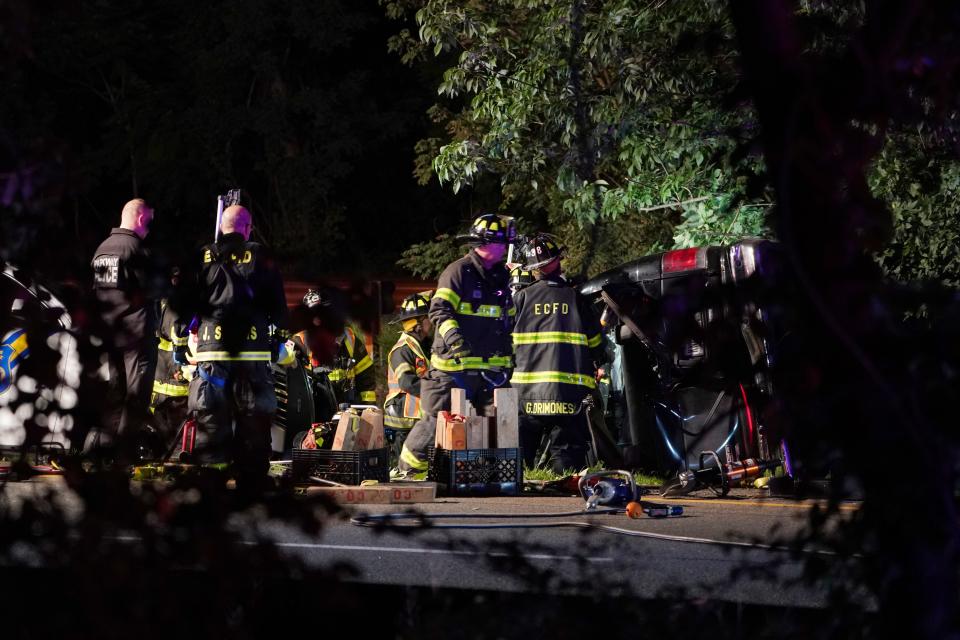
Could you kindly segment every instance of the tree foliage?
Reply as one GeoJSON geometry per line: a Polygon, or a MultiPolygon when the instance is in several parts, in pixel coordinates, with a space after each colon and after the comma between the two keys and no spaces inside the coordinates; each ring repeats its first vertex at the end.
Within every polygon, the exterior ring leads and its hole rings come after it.
{"type": "Polygon", "coordinates": [[[503,195],[502,207],[546,213],[546,221],[583,257],[579,271],[593,271],[608,265],[600,235],[629,233],[632,251],[731,239],[743,233],[764,234],[764,193],[747,198],[747,183],[760,167],[756,158],[738,151],[753,122],[749,102],[731,97],[738,80],[733,31],[722,2],[671,3],[622,0],[596,3],[531,0],[489,0],[455,4],[444,0],[383,0],[391,17],[415,16],[419,31],[403,30],[389,42],[408,64],[436,55],[454,60],[437,87],[442,99],[429,113],[443,132],[419,145],[421,180],[429,168],[455,191],[471,186],[484,174],[498,177],[503,195]],[[675,239],[663,233],[665,224],[676,227],[675,239]]]}

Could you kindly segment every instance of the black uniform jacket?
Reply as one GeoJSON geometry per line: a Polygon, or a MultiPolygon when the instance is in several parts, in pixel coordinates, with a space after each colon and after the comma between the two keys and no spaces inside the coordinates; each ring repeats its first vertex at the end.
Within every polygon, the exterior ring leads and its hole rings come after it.
{"type": "Polygon", "coordinates": [[[275,343],[269,327],[274,326],[283,336],[288,324],[288,313],[281,275],[272,260],[258,243],[245,241],[239,233],[223,235],[216,243],[205,246],[202,250],[201,266],[197,279],[196,314],[199,320],[197,362],[226,361],[272,361],[275,343]]]}
{"type": "Polygon", "coordinates": [[[156,328],[155,302],[149,300],[150,258],[148,252],[143,248],[141,238],[133,231],[115,227],[97,249],[91,262],[94,279],[94,288],[105,321],[114,334],[116,345],[121,348],[132,347],[141,343],[145,339],[153,340],[156,328]]]}

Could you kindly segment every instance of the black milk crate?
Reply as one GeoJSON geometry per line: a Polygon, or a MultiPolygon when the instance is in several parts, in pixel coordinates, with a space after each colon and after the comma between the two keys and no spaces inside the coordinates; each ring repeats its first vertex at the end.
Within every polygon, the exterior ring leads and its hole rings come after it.
{"type": "Polygon", "coordinates": [[[292,475],[295,482],[307,482],[313,476],[347,485],[357,486],[364,480],[389,481],[389,448],[360,451],[337,451],[321,449],[293,449],[292,454],[292,475]]]}
{"type": "Polygon", "coordinates": [[[521,495],[523,486],[522,475],[523,471],[521,449],[515,448],[449,450],[432,447],[428,448],[428,480],[438,482],[438,490],[448,495],[473,495],[478,496],[521,495]]]}

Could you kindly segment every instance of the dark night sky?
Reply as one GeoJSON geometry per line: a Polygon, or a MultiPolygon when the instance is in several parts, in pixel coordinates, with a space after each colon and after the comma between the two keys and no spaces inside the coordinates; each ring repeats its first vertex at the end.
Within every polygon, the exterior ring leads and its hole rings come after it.
{"type": "Polygon", "coordinates": [[[457,228],[476,204],[467,193],[456,197],[436,183],[422,187],[412,177],[415,141],[432,134],[425,111],[434,101],[441,66],[435,62],[409,69],[387,50],[387,38],[405,25],[388,20],[375,0],[315,3],[305,2],[214,1],[195,8],[184,0],[157,5],[145,1],[55,2],[30,8],[1,26],[23,31],[23,47],[5,50],[7,86],[15,89],[2,101],[8,154],[4,161],[46,163],[54,167],[48,188],[60,195],[44,204],[55,211],[54,224],[42,228],[39,243],[70,244],[77,265],[85,263],[94,247],[116,223],[123,203],[133,195],[125,132],[132,127],[138,148],[138,194],[157,207],[157,219],[149,241],[158,251],[174,256],[189,253],[212,233],[216,194],[234,186],[244,189],[255,215],[263,217],[261,230],[275,224],[280,201],[302,197],[341,216],[340,226],[331,234],[323,214],[288,225],[286,240],[270,230],[266,233],[292,275],[309,278],[336,273],[405,276],[394,264],[405,247],[457,228]],[[316,150],[310,164],[275,190],[263,167],[269,149],[286,146],[294,155],[316,150]],[[256,104],[273,105],[279,92],[285,101],[279,117],[267,107],[238,115],[224,112],[245,96],[256,104]],[[126,90],[126,121],[112,108],[104,84],[126,90]],[[209,150],[226,147],[215,136],[230,137],[228,160],[209,150]],[[229,130],[230,117],[243,121],[250,131],[229,130]],[[275,72],[273,83],[249,83],[275,72]],[[136,80],[121,83],[123,72],[136,80]]]}

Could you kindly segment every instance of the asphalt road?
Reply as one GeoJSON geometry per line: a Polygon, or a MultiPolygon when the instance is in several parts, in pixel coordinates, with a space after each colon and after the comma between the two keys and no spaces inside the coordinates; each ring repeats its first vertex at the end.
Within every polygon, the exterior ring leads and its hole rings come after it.
{"type": "MultiPolygon", "coordinates": [[[[794,554],[782,544],[803,528],[814,502],[761,498],[756,492],[742,491],[731,497],[660,500],[685,507],[683,517],[630,519],[623,515],[583,515],[583,500],[574,497],[440,498],[432,503],[412,505],[368,505],[350,510],[351,515],[397,513],[413,508],[425,514],[450,514],[456,517],[428,520],[429,526],[384,529],[356,526],[347,518],[330,519],[319,535],[308,536],[290,523],[265,518],[262,511],[254,510],[236,519],[236,526],[252,545],[257,538],[267,538],[285,552],[315,567],[339,562],[356,568],[356,580],[371,584],[491,590],[499,592],[604,593],[645,598],[672,597],[707,598],[751,604],[802,607],[825,607],[828,594],[826,585],[805,583],[802,579],[804,563],[815,550],[794,554]],[[539,517],[505,520],[502,515],[571,513],[563,517],[539,517]]],[[[58,480],[7,484],[3,499],[14,502],[33,491],[55,488],[59,503],[78,515],[84,507],[58,480]]],[[[850,503],[841,506],[843,516],[853,514],[859,505],[850,503]]],[[[821,553],[818,557],[831,562],[839,559],[821,553]]]]}
{"type": "MultiPolygon", "coordinates": [[[[438,588],[467,587],[500,591],[605,592],[649,598],[680,595],[770,605],[818,607],[826,605],[827,590],[821,585],[805,585],[801,579],[806,554],[792,554],[787,547],[763,548],[752,544],[779,546],[774,538],[786,541],[802,528],[813,503],[749,498],[669,500],[684,507],[683,517],[630,519],[623,515],[582,515],[583,501],[577,498],[524,496],[519,498],[440,499],[432,504],[415,505],[423,514],[490,515],[482,518],[446,518],[430,521],[434,525],[397,531],[358,527],[346,520],[333,523],[316,538],[307,538],[276,522],[269,526],[270,534],[287,553],[296,554],[308,563],[348,562],[360,569],[360,580],[386,584],[403,584],[438,588]],[[545,513],[579,512],[563,518],[497,519],[498,514],[545,513]],[[548,528],[470,528],[524,524],[551,524],[548,528]],[[598,527],[622,528],[619,533],[598,527]],[[558,523],[581,523],[577,526],[562,526],[558,523]]],[[[379,514],[404,511],[402,506],[371,505],[356,513],[379,514]]],[[[851,503],[843,508],[850,514],[857,506],[851,503]]]]}

